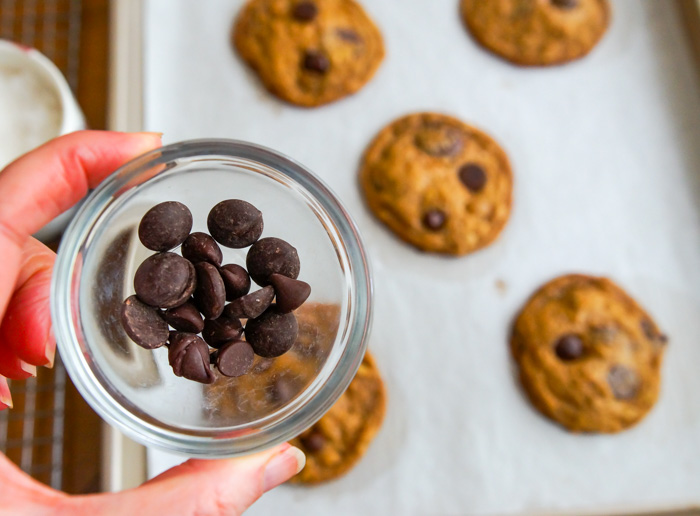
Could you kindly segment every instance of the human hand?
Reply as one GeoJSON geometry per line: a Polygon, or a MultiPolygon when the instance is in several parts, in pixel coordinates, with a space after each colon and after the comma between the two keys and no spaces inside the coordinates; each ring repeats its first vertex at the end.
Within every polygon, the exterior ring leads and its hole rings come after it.
{"type": "MultiPolygon", "coordinates": [[[[81,131],[53,140],[9,165],[0,175],[0,308],[0,410],[11,407],[12,401],[6,378],[25,379],[36,374],[36,366],[52,366],[55,354],[55,341],[52,333],[49,306],[50,283],[55,254],[31,236],[52,219],[73,205],[110,173],[130,159],[161,145],[160,135],[151,133],[128,134],[96,131],[81,131]]],[[[265,492],[289,479],[303,467],[305,460],[301,451],[286,443],[261,453],[240,459],[210,460],[191,459],[134,489],[118,493],[71,497],[40,484],[21,471],[5,457],[0,454],[0,512],[19,514],[155,514],[239,515],[265,492]]]]}

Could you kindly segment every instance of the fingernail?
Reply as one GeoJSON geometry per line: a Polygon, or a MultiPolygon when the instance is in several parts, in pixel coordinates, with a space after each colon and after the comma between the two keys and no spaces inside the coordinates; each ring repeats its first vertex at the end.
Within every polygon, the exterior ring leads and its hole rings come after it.
{"type": "Polygon", "coordinates": [[[46,363],[45,367],[52,368],[54,364],[56,348],[55,337],[54,339],[53,329],[51,329],[48,336],[45,347],[44,359],[45,358],[47,363],[46,363]]]}
{"type": "Polygon", "coordinates": [[[155,136],[162,139],[163,135],[163,133],[161,132],[140,132],[136,134],[138,134],[142,135],[155,136]]]}
{"type": "Polygon", "coordinates": [[[272,458],[265,467],[263,478],[263,490],[266,492],[283,483],[302,470],[305,464],[306,460],[304,453],[296,447],[290,446],[289,448],[272,458]]]}
{"type": "Polygon", "coordinates": [[[21,360],[19,360],[19,364],[21,369],[25,372],[29,374],[34,377],[36,377],[37,373],[37,368],[33,365],[28,363],[21,360]]]}
{"type": "Polygon", "coordinates": [[[0,376],[0,405],[5,405],[0,407],[0,411],[5,408],[13,408],[13,403],[10,390],[6,378],[0,376]]]}

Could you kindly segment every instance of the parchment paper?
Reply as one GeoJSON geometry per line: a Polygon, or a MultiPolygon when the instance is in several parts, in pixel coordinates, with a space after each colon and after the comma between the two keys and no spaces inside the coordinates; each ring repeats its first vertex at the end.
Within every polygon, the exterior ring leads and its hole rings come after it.
{"type": "MultiPolygon", "coordinates": [[[[523,69],[505,63],[479,48],[463,31],[455,0],[366,0],[364,4],[384,33],[388,56],[373,81],[354,97],[314,111],[290,107],[267,94],[230,48],[229,33],[242,0],[147,0],[145,13],[146,73],[145,94],[146,130],[164,131],[166,142],[203,137],[239,138],[270,146],[308,165],[334,189],[358,222],[373,262],[376,292],[374,329],[370,345],[386,380],[390,402],[384,426],[362,462],[342,480],[314,489],[283,487],[265,496],[250,514],[412,515],[417,514],[506,514],[589,511],[604,514],[623,509],[670,508],[700,503],[700,103],[698,79],[677,11],[670,1],[614,1],[614,23],[598,48],[583,61],[549,69],[523,69]],[[643,304],[671,338],[663,370],[663,391],[655,409],[638,427],[615,436],[572,435],[537,414],[520,392],[506,345],[511,319],[527,297],[544,281],[570,270],[611,276],[643,304]],[[380,128],[400,115],[419,110],[449,112],[492,133],[511,156],[516,180],[512,218],[499,241],[482,252],[456,260],[423,254],[400,242],[371,216],[363,204],[356,183],[358,161],[365,146],[380,128]]],[[[151,476],[183,459],[152,450],[150,454],[151,476]]]]}

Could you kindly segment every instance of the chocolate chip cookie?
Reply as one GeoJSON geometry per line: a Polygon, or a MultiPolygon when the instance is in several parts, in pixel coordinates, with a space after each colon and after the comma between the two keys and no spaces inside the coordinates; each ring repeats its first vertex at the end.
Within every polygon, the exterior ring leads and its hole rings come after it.
{"type": "Polygon", "coordinates": [[[257,73],[268,90],[283,100],[302,106],[311,107],[329,103],[356,92],[374,75],[384,56],[383,40],[378,29],[359,4],[352,0],[251,0],[243,8],[234,27],[233,42],[240,55],[257,73]]]}
{"type": "Polygon", "coordinates": [[[661,363],[667,340],[650,316],[618,286],[608,279],[579,275],[567,275],[552,280],[537,291],[526,304],[515,321],[510,344],[512,353],[519,368],[522,385],[533,404],[545,415],[572,431],[613,433],[626,429],[641,420],[653,406],[659,393],[661,363]]]}
{"type": "Polygon", "coordinates": [[[607,0],[461,0],[461,11],[464,22],[474,38],[483,46],[494,53],[516,64],[528,66],[544,66],[564,63],[583,57],[599,42],[610,22],[610,7],[607,0]]]}
{"type": "Polygon", "coordinates": [[[316,484],[334,479],[348,472],[364,454],[381,425],[385,411],[385,395],[383,383],[372,356],[367,353],[355,377],[345,392],[328,412],[314,425],[290,443],[303,450],[306,455],[306,466],[300,473],[290,480],[295,483],[316,484]]]}
{"type": "Polygon", "coordinates": [[[431,113],[417,113],[398,119],[382,130],[366,150],[360,170],[360,183],[369,207],[373,213],[402,239],[425,251],[462,255],[484,247],[496,239],[509,218],[512,192],[512,173],[508,158],[499,145],[485,133],[450,116],[431,113]]]}

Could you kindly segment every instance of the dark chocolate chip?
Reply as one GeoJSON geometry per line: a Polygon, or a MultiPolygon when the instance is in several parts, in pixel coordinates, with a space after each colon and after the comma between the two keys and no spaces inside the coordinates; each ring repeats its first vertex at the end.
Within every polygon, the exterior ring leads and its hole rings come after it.
{"type": "Polygon", "coordinates": [[[133,294],[123,302],[121,313],[121,317],[122,325],[127,334],[135,343],[144,348],[149,349],[154,349],[164,345],[168,338],[168,329],[167,325],[156,309],[144,303],[133,294]]]}
{"type": "Polygon", "coordinates": [[[260,317],[248,320],[245,330],[247,340],[251,345],[257,355],[268,358],[276,357],[285,353],[292,347],[296,340],[298,333],[298,323],[293,313],[281,314],[273,303],[260,317]]]}
{"type": "Polygon", "coordinates": [[[210,365],[215,365],[218,357],[218,350],[215,350],[209,353],[211,354],[209,355],[210,359],[210,365]]]}
{"type": "Polygon", "coordinates": [[[417,147],[428,155],[436,157],[448,157],[456,155],[462,150],[464,143],[464,139],[462,133],[457,129],[453,127],[442,125],[437,126],[428,126],[419,131],[414,138],[414,142],[417,147]]]}
{"type": "Polygon", "coordinates": [[[423,219],[423,224],[429,229],[436,231],[441,229],[444,225],[446,221],[446,216],[444,212],[438,209],[431,209],[426,212],[423,219]]]}
{"type": "Polygon", "coordinates": [[[608,383],[615,397],[621,400],[628,400],[635,397],[640,387],[640,379],[637,373],[633,370],[625,366],[620,365],[616,365],[610,368],[608,375],[608,383]]]}
{"type": "Polygon", "coordinates": [[[155,251],[167,251],[176,247],[184,241],[192,228],[193,221],[191,212],[184,204],[174,201],[159,203],[149,210],[143,217],[139,225],[138,232],[139,238],[144,246],[155,251]]]}
{"type": "Polygon", "coordinates": [[[320,451],[326,445],[326,440],[322,433],[312,429],[307,435],[300,436],[300,441],[304,449],[304,451],[312,453],[320,451]]]}
{"type": "Polygon", "coordinates": [[[189,235],[183,243],[181,248],[182,256],[192,262],[193,264],[204,261],[210,263],[215,266],[220,266],[223,258],[221,249],[214,239],[208,234],[201,232],[194,232],[189,235]]]}
{"type": "Polygon", "coordinates": [[[255,356],[252,347],[247,342],[241,341],[231,341],[223,345],[220,349],[217,354],[216,366],[221,374],[230,377],[237,377],[245,374],[251,369],[255,356]]]}
{"type": "Polygon", "coordinates": [[[259,316],[270,306],[275,295],[275,289],[271,286],[266,286],[259,290],[236,299],[227,305],[224,311],[225,315],[232,318],[254,318],[259,316]]]}
{"type": "Polygon", "coordinates": [[[248,293],[251,286],[250,276],[244,268],[236,264],[228,264],[221,267],[219,271],[224,282],[226,293],[226,297],[227,301],[231,301],[248,293]]]}
{"type": "Polygon", "coordinates": [[[136,293],[140,300],[152,306],[163,308],[170,308],[178,306],[188,300],[196,287],[196,275],[194,267],[189,261],[174,253],[166,252],[153,255],[145,260],[136,271],[134,279],[134,286],[136,293]]]}
{"type": "Polygon", "coordinates": [[[214,382],[215,376],[210,367],[209,347],[201,338],[194,334],[190,333],[178,333],[171,341],[168,355],[169,363],[173,369],[173,372],[178,376],[202,383],[209,384],[214,382]]]}
{"type": "Polygon", "coordinates": [[[258,240],[263,231],[264,226],[262,213],[250,203],[242,200],[233,199],[223,201],[214,206],[208,216],[207,224],[211,236],[222,245],[231,248],[246,248],[258,240]]]}
{"type": "Polygon", "coordinates": [[[557,7],[558,8],[568,10],[568,9],[572,9],[578,6],[579,2],[578,0],[550,0],[553,6],[557,7]]]}
{"type": "Polygon", "coordinates": [[[298,254],[296,249],[285,241],[278,238],[269,237],[261,239],[252,246],[248,253],[246,261],[248,272],[253,280],[261,286],[265,286],[269,284],[269,277],[275,272],[294,279],[298,277],[300,269],[300,264],[298,254]]]}
{"type": "Polygon", "coordinates": [[[202,337],[211,347],[218,348],[226,342],[240,339],[243,333],[243,328],[240,322],[237,318],[230,318],[226,316],[218,317],[220,318],[205,321],[204,328],[202,332],[202,337]]]}
{"type": "Polygon", "coordinates": [[[278,377],[271,386],[269,397],[273,402],[280,403],[284,403],[292,399],[295,395],[297,391],[291,380],[285,377],[278,377]]]}
{"type": "Polygon", "coordinates": [[[271,274],[269,279],[275,293],[276,299],[276,305],[278,310],[283,313],[290,312],[298,308],[304,303],[311,293],[311,288],[309,284],[302,281],[289,278],[280,274],[271,274]]]}
{"type": "Polygon", "coordinates": [[[176,330],[184,332],[197,333],[201,332],[204,327],[204,321],[199,311],[192,302],[187,302],[177,307],[171,308],[165,311],[165,321],[176,330]]]}
{"type": "Polygon", "coordinates": [[[223,280],[217,268],[213,265],[207,262],[199,262],[195,266],[197,277],[197,287],[194,292],[195,304],[206,318],[211,319],[216,319],[221,315],[224,309],[226,298],[225,288],[223,280]]]}
{"type": "Polygon", "coordinates": [[[330,67],[330,62],[327,56],[323,52],[316,50],[307,50],[304,54],[302,62],[304,69],[311,72],[322,74],[326,73],[330,67]]]}
{"type": "Polygon", "coordinates": [[[583,352],[583,343],[580,337],[574,334],[568,334],[559,338],[555,346],[556,355],[562,360],[567,361],[574,360],[582,356],[583,352]]]}
{"type": "Polygon", "coordinates": [[[640,323],[641,328],[646,337],[650,340],[664,344],[668,341],[667,336],[659,332],[651,321],[647,319],[642,319],[640,323]]]}
{"type": "Polygon", "coordinates": [[[350,43],[360,43],[362,40],[361,36],[353,29],[345,28],[336,28],[336,33],[340,39],[350,43]]]}
{"type": "Polygon", "coordinates": [[[470,163],[461,166],[458,173],[460,180],[468,190],[474,193],[480,192],[484,187],[486,185],[487,179],[486,173],[482,167],[476,164],[470,163]]]}
{"type": "Polygon", "coordinates": [[[305,22],[312,21],[316,17],[318,13],[318,9],[315,3],[310,1],[300,1],[295,4],[292,10],[292,15],[296,20],[305,22]]]}

